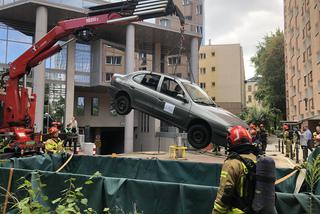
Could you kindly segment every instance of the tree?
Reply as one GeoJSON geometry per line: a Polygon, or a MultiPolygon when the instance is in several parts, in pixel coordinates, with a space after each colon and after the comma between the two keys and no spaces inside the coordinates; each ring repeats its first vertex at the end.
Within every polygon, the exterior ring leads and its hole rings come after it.
{"type": "Polygon", "coordinates": [[[285,71],[284,48],[284,36],[282,31],[278,30],[270,35],[265,36],[264,41],[259,43],[257,47],[257,52],[255,56],[251,58],[251,60],[255,67],[256,71],[256,76],[260,77],[258,84],[258,90],[255,95],[255,98],[263,104],[263,106],[267,106],[271,109],[279,109],[283,118],[286,112],[285,82],[285,71]]]}

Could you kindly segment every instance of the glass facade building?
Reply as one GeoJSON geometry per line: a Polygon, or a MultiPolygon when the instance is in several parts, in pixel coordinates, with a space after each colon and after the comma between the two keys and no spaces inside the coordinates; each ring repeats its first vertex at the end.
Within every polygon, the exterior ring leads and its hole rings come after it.
{"type": "MultiPolygon", "coordinates": [[[[65,46],[60,52],[52,56],[45,61],[46,72],[45,95],[44,111],[52,115],[55,119],[63,121],[64,109],[66,93],[66,80],[67,58],[67,49],[65,46]]],[[[34,40],[33,32],[27,32],[28,35],[7,26],[0,22],[0,71],[4,71],[4,68],[9,68],[9,63],[13,61],[31,47],[34,40]]],[[[77,43],[75,53],[75,85],[82,86],[90,86],[91,51],[91,46],[87,44],[83,44],[77,43]]],[[[28,86],[32,86],[32,78],[28,78],[28,86]]],[[[62,41],[58,43],[63,43],[62,41]]],[[[32,77],[31,73],[30,77],[32,77]]]]}

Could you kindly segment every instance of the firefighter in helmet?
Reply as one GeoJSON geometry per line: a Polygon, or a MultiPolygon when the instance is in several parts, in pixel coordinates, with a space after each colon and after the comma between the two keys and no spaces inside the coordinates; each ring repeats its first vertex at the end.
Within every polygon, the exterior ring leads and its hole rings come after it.
{"type": "Polygon", "coordinates": [[[48,153],[54,154],[56,153],[60,153],[64,152],[63,140],[62,140],[58,137],[59,133],[59,129],[55,126],[54,126],[49,129],[49,133],[51,138],[47,140],[44,144],[45,144],[45,152],[48,153]]]}
{"type": "Polygon", "coordinates": [[[292,138],[290,135],[289,126],[285,124],[283,126],[283,140],[286,147],[286,157],[290,157],[289,156],[291,152],[292,146],[293,135],[292,138]]]}
{"type": "Polygon", "coordinates": [[[252,197],[254,188],[252,188],[253,184],[250,184],[251,179],[248,179],[248,174],[255,166],[256,159],[258,154],[256,147],[252,143],[252,138],[248,131],[241,126],[234,126],[229,132],[228,138],[229,154],[223,166],[221,173],[220,182],[220,186],[214,203],[213,214],[236,213],[250,213],[251,211],[252,197]]]}

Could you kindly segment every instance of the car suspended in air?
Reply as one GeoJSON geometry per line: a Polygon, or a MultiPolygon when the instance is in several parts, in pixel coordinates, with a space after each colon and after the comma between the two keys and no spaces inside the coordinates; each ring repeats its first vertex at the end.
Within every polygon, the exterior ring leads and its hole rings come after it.
{"type": "Polygon", "coordinates": [[[194,148],[198,149],[205,148],[211,142],[218,145],[226,146],[226,137],[228,133],[228,129],[236,125],[240,125],[247,128],[247,124],[233,114],[217,106],[213,100],[196,84],[184,79],[169,75],[146,71],[139,71],[126,75],[114,74],[109,89],[114,101],[113,106],[116,111],[119,115],[128,115],[133,108],[152,116],[160,120],[177,127],[187,132],[188,136],[188,141],[194,148]]]}

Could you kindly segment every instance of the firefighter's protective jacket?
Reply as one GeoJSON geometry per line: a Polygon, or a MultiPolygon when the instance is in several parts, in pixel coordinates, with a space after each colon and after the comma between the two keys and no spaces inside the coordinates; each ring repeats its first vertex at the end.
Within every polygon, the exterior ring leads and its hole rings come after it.
{"type": "Polygon", "coordinates": [[[47,153],[51,153],[55,154],[56,153],[60,153],[64,152],[64,141],[59,138],[50,138],[52,139],[48,139],[45,143],[45,152],[47,153]]]}
{"type": "MultiPolygon", "coordinates": [[[[227,159],[224,164],[221,173],[220,182],[220,186],[214,204],[214,208],[212,212],[214,214],[224,214],[228,213],[236,214],[245,213],[241,207],[245,204],[245,195],[247,192],[245,188],[245,183],[246,175],[248,174],[248,170],[245,164],[241,161],[237,159],[227,159]]],[[[246,158],[256,162],[256,155],[249,153],[251,154],[243,154],[239,155],[243,158],[246,158]]]]}

